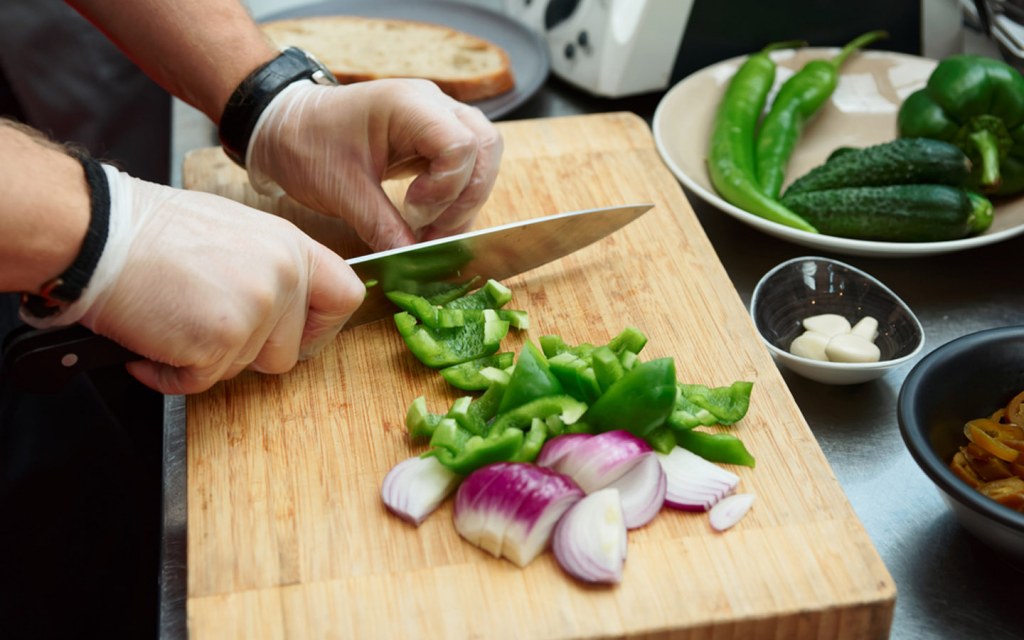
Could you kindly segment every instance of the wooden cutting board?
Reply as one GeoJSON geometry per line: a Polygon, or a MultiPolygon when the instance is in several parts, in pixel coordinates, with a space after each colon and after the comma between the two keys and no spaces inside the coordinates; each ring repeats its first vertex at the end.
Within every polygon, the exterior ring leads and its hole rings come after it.
{"type": "MultiPolygon", "coordinates": [[[[740,379],[755,382],[750,411],[733,429],[758,459],[756,469],[736,468],[743,490],[758,495],[752,512],[724,535],[711,531],[706,515],[663,511],[650,526],[631,532],[624,581],[615,587],[586,587],[564,575],[549,552],[523,570],[464,542],[453,530],[450,501],[417,529],[387,513],[379,497],[380,482],[392,465],[422,450],[411,446],[402,421],[409,403],[422,393],[432,411],[443,412],[456,396],[437,375],[411,358],[389,319],[344,331],[325,353],[282,376],[243,375],[188,400],[188,627],[192,640],[236,638],[741,638],[886,638],[895,601],[895,585],[839,485],[677,182],[659,160],[648,125],[634,115],[620,113],[500,123],[507,146],[499,181],[477,224],[481,227],[560,212],[622,203],[653,202],[656,208],[617,234],[563,259],[506,281],[515,296],[509,306],[530,312],[530,338],[558,332],[570,343],[605,341],[629,324],[649,335],[643,358],[673,356],[681,381],[723,386],[740,379]]],[[[258,197],[247,187],[244,174],[213,148],[190,153],[182,170],[185,187],[219,193],[292,218],[328,244],[350,253],[361,250],[342,226],[291,204],[258,197]]],[[[517,351],[523,337],[512,332],[504,345],[517,351]]]]}

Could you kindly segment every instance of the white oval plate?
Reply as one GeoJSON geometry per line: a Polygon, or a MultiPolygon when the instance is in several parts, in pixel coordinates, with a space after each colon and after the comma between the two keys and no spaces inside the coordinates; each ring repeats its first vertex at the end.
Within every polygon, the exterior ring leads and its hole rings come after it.
{"type": "MultiPolygon", "coordinates": [[[[953,241],[910,243],[859,240],[811,233],[770,221],[730,204],[718,196],[708,177],[705,162],[708,140],[719,102],[726,85],[746,56],[741,56],[712,65],[685,78],[668,91],[659,103],[653,119],[653,132],[659,153],[676,178],[702,199],[728,214],[770,235],[808,247],[851,255],[882,257],[913,257],[940,254],[993,244],[1024,233],[1024,197],[997,201],[993,226],[981,235],[953,241]]],[[[825,161],[833,150],[841,146],[863,147],[892,140],[897,136],[896,119],[899,106],[906,96],[923,86],[937,63],[933,60],[901,53],[868,50],[852,56],[843,67],[838,86],[830,100],[804,130],[787,169],[787,183],[825,161]]],[[[781,84],[811,59],[832,57],[839,49],[825,48],[775,51],[773,58],[779,65],[770,101],[781,84]]]]}

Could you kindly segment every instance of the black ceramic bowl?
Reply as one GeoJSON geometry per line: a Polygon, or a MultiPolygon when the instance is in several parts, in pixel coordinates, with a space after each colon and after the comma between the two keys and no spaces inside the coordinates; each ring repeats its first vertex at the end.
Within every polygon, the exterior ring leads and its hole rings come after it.
{"type": "Polygon", "coordinates": [[[807,378],[827,384],[855,384],[878,378],[913,359],[924,346],[924,334],[922,326],[910,308],[890,289],[871,275],[846,263],[824,257],[808,256],[787,260],[767,272],[755,287],[750,304],[750,312],[761,338],[778,363],[807,378]],[[852,323],[866,316],[873,316],[879,323],[878,336],[875,342],[881,353],[880,362],[858,363],[826,362],[794,355],[788,350],[791,343],[803,330],[802,322],[807,316],[832,313],[844,316],[852,323]]]}
{"type": "Polygon", "coordinates": [[[981,331],[950,341],[928,354],[911,370],[900,391],[897,407],[899,428],[911,455],[927,476],[933,481],[964,528],[995,549],[1024,562],[1024,515],[985,497],[959,479],[949,470],[948,465],[958,447],[966,442],[962,427],[968,420],[990,415],[1024,388],[1024,325],[981,331]]]}

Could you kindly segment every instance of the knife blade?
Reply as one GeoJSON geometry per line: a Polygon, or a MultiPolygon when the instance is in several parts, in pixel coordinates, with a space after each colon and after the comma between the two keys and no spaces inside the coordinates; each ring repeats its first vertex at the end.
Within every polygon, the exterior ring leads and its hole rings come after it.
{"type": "MultiPolygon", "coordinates": [[[[397,308],[386,297],[385,292],[398,289],[415,293],[443,283],[455,284],[488,279],[501,280],[533,269],[577,251],[615,232],[652,208],[653,204],[633,204],[561,213],[464,233],[396,249],[348,259],[348,263],[362,280],[368,284],[366,298],[345,326],[349,328],[384,318],[396,312],[397,308]]],[[[9,333],[2,346],[3,377],[12,379],[19,386],[32,392],[58,388],[80,371],[138,360],[142,357],[107,338],[96,334],[80,324],[39,330],[23,326],[9,333]]]]}

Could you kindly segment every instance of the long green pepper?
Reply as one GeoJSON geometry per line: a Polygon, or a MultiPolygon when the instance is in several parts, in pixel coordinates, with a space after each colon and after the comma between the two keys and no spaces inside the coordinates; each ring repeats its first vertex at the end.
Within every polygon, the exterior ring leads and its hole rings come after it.
{"type": "Polygon", "coordinates": [[[800,43],[790,41],[771,44],[747,58],[730,81],[719,105],[711,135],[707,163],[711,182],[720,195],[732,204],[754,214],[772,221],[816,234],[816,229],[805,220],[762,192],[757,180],[755,160],[755,138],[757,125],[774,82],[776,66],[769,54],[773,50],[795,46],[800,43]]]}
{"type": "Polygon", "coordinates": [[[854,52],[888,35],[885,31],[873,31],[862,35],[845,45],[836,56],[829,60],[813,60],[807,63],[782,85],[762,123],[756,138],[755,157],[756,172],[761,191],[770,198],[778,198],[784,181],[786,169],[797,142],[806,124],[821,108],[834,92],[838,84],[840,68],[854,52]]]}

